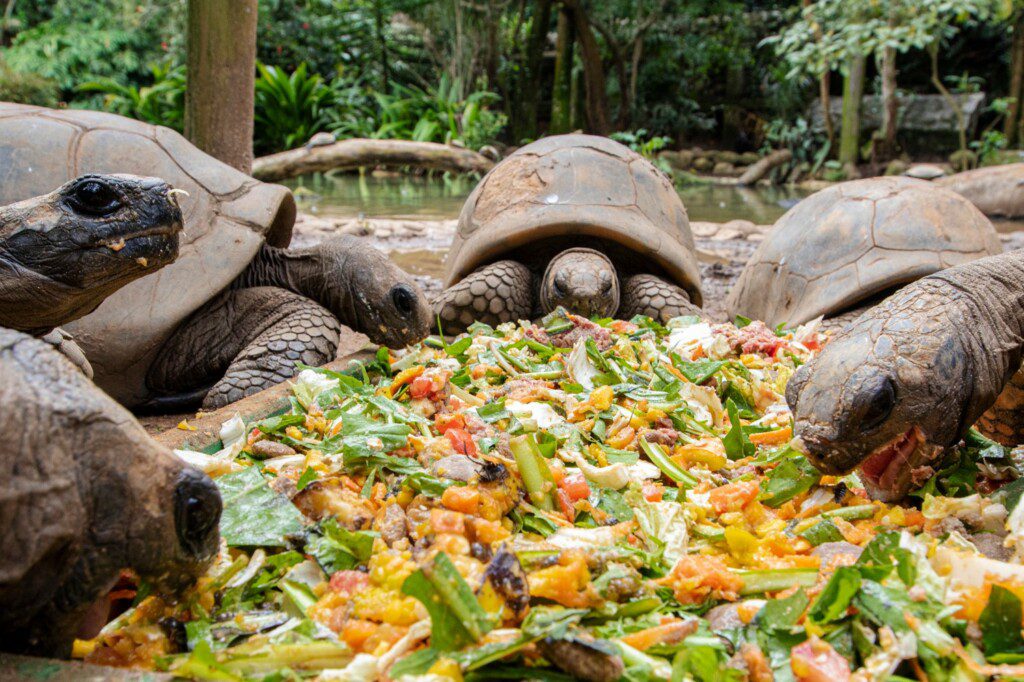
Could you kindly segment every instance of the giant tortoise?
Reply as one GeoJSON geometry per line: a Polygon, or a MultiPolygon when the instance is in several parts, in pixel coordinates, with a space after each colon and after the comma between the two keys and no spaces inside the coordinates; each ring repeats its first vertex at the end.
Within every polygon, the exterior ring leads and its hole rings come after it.
{"type": "Polygon", "coordinates": [[[988,407],[992,406],[1012,375],[1019,370],[1024,349],[1024,250],[986,257],[938,272],[908,285],[857,319],[791,378],[785,393],[795,419],[795,432],[812,462],[827,473],[841,474],[859,465],[861,478],[873,497],[892,501],[935,474],[933,468],[943,448],[955,445],[988,407]]]}
{"type": "Polygon", "coordinates": [[[959,173],[936,180],[935,184],[958,193],[968,199],[986,215],[1005,218],[1024,218],[1024,163],[1017,163],[981,168],[959,173]]]}
{"type": "Polygon", "coordinates": [[[0,328],[0,404],[5,412],[0,422],[0,575],[0,651],[62,657],[70,655],[74,637],[95,635],[80,628],[102,626],[107,595],[123,569],[129,568],[156,587],[177,588],[200,574],[217,551],[221,498],[212,480],[151,439],[132,416],[96,387],[65,358],[48,345],[21,332],[0,328]]]}
{"type": "Polygon", "coordinates": [[[259,182],[197,150],[175,131],[106,113],[0,104],[0,204],[38,195],[81,173],[138,172],[157,176],[188,193],[181,198],[185,228],[178,260],[158,273],[128,285],[107,299],[97,310],[69,327],[95,369],[95,382],[127,406],[175,410],[203,402],[206,407],[219,406],[294,375],[296,362],[319,364],[332,359],[337,347],[341,321],[380,343],[401,346],[427,335],[430,311],[416,283],[380,253],[354,237],[335,237],[309,249],[287,250],[296,210],[291,193],[284,187],[259,182]]]}
{"type": "Polygon", "coordinates": [[[669,179],[647,160],[617,142],[602,137],[574,134],[543,138],[516,151],[492,169],[471,193],[459,217],[457,233],[446,261],[445,290],[433,303],[446,333],[461,330],[476,320],[494,324],[546,313],[559,306],[583,315],[630,317],[639,313],[664,320],[678,315],[698,312],[702,301],[699,270],[687,214],[669,179]]]}
{"type": "Polygon", "coordinates": [[[861,307],[906,284],[944,268],[1002,252],[1002,247],[992,223],[964,198],[924,181],[899,177],[884,177],[841,183],[806,197],[778,220],[751,257],[729,295],[727,306],[730,316],[741,315],[773,325],[805,323],[819,316],[833,317],[861,307]]]}

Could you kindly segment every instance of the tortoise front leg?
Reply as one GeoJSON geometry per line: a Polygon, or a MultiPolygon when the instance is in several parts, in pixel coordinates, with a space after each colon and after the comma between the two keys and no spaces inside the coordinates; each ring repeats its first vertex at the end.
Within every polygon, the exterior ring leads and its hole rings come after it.
{"type": "Polygon", "coordinates": [[[702,315],[702,310],[690,301],[689,296],[685,290],[656,276],[648,274],[632,275],[623,282],[622,299],[618,312],[618,317],[627,320],[636,315],[645,315],[663,323],[674,317],[689,315],[702,315]]]}
{"type": "Polygon", "coordinates": [[[529,319],[533,311],[533,277],[531,271],[523,264],[510,260],[503,260],[481,267],[438,295],[433,302],[434,314],[440,317],[444,334],[463,332],[476,320],[493,326],[505,322],[529,319]]]}
{"type": "Polygon", "coordinates": [[[188,319],[172,336],[162,349],[147,375],[147,385],[153,393],[149,407],[163,411],[183,409],[202,400],[203,409],[217,408],[294,377],[298,373],[297,362],[316,367],[334,359],[338,346],[341,324],[334,315],[315,302],[291,291],[275,287],[254,287],[225,291],[188,319]]]}

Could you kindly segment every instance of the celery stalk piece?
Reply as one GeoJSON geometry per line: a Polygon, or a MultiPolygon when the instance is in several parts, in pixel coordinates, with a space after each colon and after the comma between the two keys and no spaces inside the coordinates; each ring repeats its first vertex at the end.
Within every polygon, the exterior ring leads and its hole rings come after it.
{"type": "Polygon", "coordinates": [[[698,484],[698,480],[671,460],[659,444],[652,444],[642,437],[639,441],[641,449],[651,462],[655,465],[668,477],[685,488],[693,488],[698,484]]]}
{"type": "Polygon", "coordinates": [[[811,587],[816,583],[818,576],[818,570],[811,568],[806,569],[799,568],[791,569],[734,571],[743,581],[744,585],[740,592],[743,596],[783,590],[793,586],[811,587]]]}
{"type": "Polygon", "coordinates": [[[547,463],[540,451],[534,434],[527,434],[511,438],[510,446],[526,490],[533,504],[546,511],[552,511],[554,507],[552,496],[552,492],[554,488],[554,480],[547,463]]]}

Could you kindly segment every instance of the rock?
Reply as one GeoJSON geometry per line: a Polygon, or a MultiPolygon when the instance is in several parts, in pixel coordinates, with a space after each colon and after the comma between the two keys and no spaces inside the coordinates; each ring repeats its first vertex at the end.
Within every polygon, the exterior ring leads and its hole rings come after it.
{"type": "Polygon", "coordinates": [[[712,171],[715,166],[714,161],[707,157],[702,156],[694,159],[692,163],[692,169],[695,171],[704,173],[712,171]]]}
{"type": "Polygon", "coordinates": [[[725,151],[720,151],[716,152],[715,157],[718,162],[734,165],[740,162],[741,158],[737,152],[727,150],[725,151]]]}
{"type": "Polygon", "coordinates": [[[739,163],[746,165],[750,165],[755,163],[761,158],[759,154],[755,152],[745,152],[740,155],[739,163]]]}
{"type": "Polygon", "coordinates": [[[887,164],[884,173],[887,176],[906,175],[907,173],[908,166],[907,162],[901,159],[894,159],[887,164]]]}
{"type": "Polygon", "coordinates": [[[659,153],[658,158],[666,161],[672,170],[687,170],[691,167],[694,157],[693,153],[688,150],[675,151],[667,150],[659,153]]]}
{"type": "Polygon", "coordinates": [[[736,176],[736,171],[735,166],[731,163],[723,161],[714,164],[712,172],[713,175],[731,177],[736,176]]]}
{"type": "Polygon", "coordinates": [[[902,174],[909,177],[925,180],[933,180],[947,175],[947,171],[945,167],[935,164],[916,164],[904,170],[902,174]]]}
{"type": "Polygon", "coordinates": [[[977,167],[977,156],[973,151],[960,149],[950,154],[948,159],[953,169],[957,172],[966,171],[977,167]]]}

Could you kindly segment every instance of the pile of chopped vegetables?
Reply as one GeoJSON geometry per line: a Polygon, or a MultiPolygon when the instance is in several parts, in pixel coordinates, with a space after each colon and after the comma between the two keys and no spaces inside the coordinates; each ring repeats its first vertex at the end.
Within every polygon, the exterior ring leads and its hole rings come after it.
{"type": "Polygon", "coordinates": [[[167,670],[179,676],[216,679],[374,679],[792,680],[981,679],[991,676],[1024,676],[1022,613],[1024,511],[1014,454],[972,432],[966,443],[949,452],[941,470],[901,506],[869,501],[856,475],[823,477],[791,444],[793,424],[783,394],[788,377],[826,340],[813,326],[773,330],[760,323],[715,324],[679,317],[664,327],[647,319],[590,321],[557,311],[537,324],[477,325],[450,343],[436,336],[395,356],[386,352],[344,374],[306,367],[293,383],[290,411],[252,423],[226,422],[218,453],[178,452],[214,477],[223,495],[222,552],[206,575],[177,602],[136,584],[133,602],[95,640],[76,642],[76,654],[93,663],[167,670]]]}

